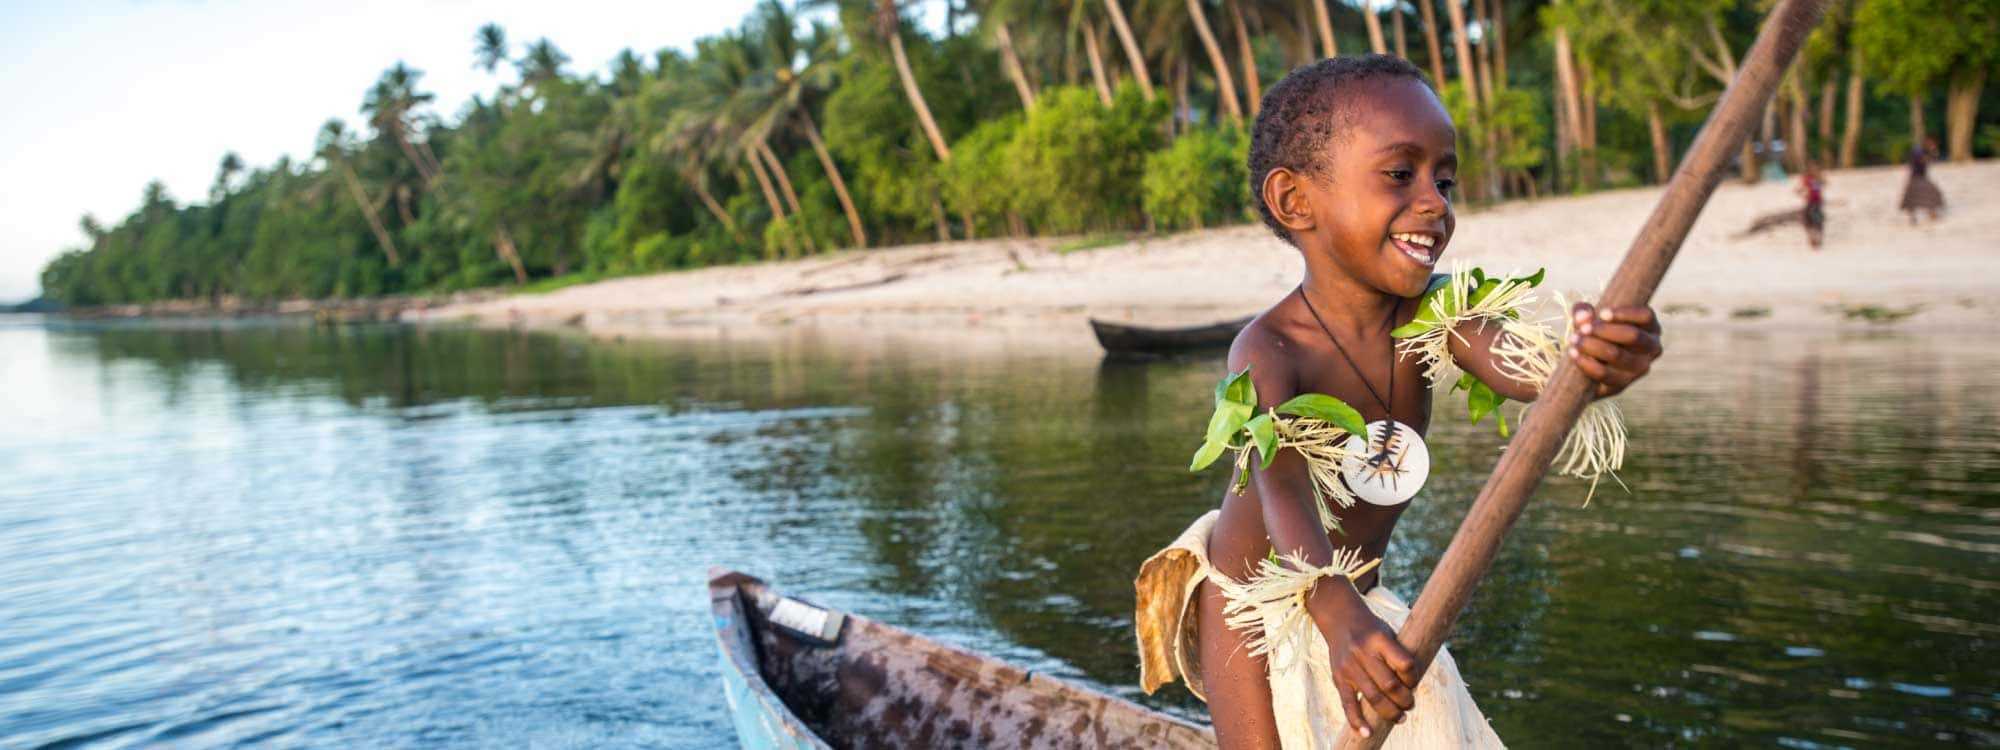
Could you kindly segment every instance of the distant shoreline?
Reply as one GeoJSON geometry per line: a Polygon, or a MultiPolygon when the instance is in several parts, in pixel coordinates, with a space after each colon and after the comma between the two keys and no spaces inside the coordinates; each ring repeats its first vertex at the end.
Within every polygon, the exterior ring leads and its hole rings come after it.
{"type": "MultiPolygon", "coordinates": [[[[411,310],[402,317],[415,322],[465,322],[492,327],[580,329],[594,336],[756,336],[762,332],[803,329],[904,334],[925,330],[960,336],[983,331],[1019,338],[1088,336],[1086,318],[1165,326],[1197,324],[1259,312],[1293,287],[1303,265],[1296,252],[1259,226],[1238,226],[1107,242],[1054,238],[976,240],[837,253],[798,260],[619,278],[550,291],[411,310]]],[[[1911,228],[1896,207],[1906,172],[1898,166],[1830,172],[1826,247],[1813,252],[1796,225],[1739,237],[1758,217],[1800,206],[1793,181],[1721,185],[1688,239],[1653,304],[1669,319],[1746,326],[1937,326],[2000,321],[2000,160],[1931,167],[1954,210],[1938,223],[1911,228]]],[[[1504,204],[1463,213],[1440,271],[1462,262],[1497,271],[1548,267],[1550,287],[1564,292],[1597,289],[1610,274],[1661,192],[1657,186],[1504,204]]]]}

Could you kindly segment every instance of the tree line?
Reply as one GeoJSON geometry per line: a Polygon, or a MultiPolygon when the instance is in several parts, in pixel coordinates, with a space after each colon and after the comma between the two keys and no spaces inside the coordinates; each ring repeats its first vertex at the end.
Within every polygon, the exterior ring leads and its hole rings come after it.
{"type": "MultiPolygon", "coordinates": [[[[419,72],[397,62],[361,98],[364,133],[329,119],[310,158],[253,167],[225,154],[205,201],[179,202],[154,181],[131,213],[110,226],[84,216],[85,245],[54,258],[41,273],[45,296],[72,305],[222,298],[317,298],[450,290],[723,264],[923,241],[1096,232],[1159,231],[1246,221],[1246,130],[1266,87],[1290,68],[1330,55],[1366,51],[1404,56],[1429,72],[1460,127],[1461,200],[1477,203],[1662,181],[1748,50],[1768,0],[923,0],[942,33],[920,29],[912,0],[765,0],[737,27],[697,41],[692,52],[620,53],[603,73],[578,73],[550,39],[517,45],[495,24],[476,30],[470,64],[512,79],[442,117],[419,72]]],[[[1939,135],[1952,161],[2000,151],[2000,129],[1983,83],[2000,61],[2000,0],[1836,0],[1740,156],[1744,179],[1755,179],[1765,161],[1847,167],[1900,161],[1914,143],[1939,135]]]]}

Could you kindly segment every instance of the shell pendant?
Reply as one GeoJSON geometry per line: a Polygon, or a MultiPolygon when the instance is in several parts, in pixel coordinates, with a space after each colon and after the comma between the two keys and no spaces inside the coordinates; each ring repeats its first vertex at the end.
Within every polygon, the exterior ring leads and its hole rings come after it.
{"type": "Polygon", "coordinates": [[[1350,436],[1345,446],[1347,456],[1342,463],[1342,475],[1349,489],[1359,498],[1377,506],[1394,506],[1410,501],[1426,482],[1430,466],[1427,446],[1421,436],[1409,425],[1393,420],[1378,420],[1367,425],[1368,435],[1366,441],[1360,436],[1350,436]]]}

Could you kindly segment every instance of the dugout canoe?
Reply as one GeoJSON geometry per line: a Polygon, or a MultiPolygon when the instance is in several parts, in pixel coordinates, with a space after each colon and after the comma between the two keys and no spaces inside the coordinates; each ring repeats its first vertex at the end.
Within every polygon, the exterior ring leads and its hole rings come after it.
{"type": "Polygon", "coordinates": [[[1214,748],[1212,731],[1120,699],[946,645],[896,628],[779,594],[757,578],[718,567],[710,570],[709,591],[727,704],[742,747],[753,750],[849,747],[926,748],[1214,748]]]}
{"type": "Polygon", "coordinates": [[[1110,354],[1162,355],[1228,347],[1237,335],[1253,318],[1245,317],[1238,319],[1198,326],[1177,328],[1155,328],[1117,323],[1091,318],[1089,322],[1101,346],[1110,354]]]}

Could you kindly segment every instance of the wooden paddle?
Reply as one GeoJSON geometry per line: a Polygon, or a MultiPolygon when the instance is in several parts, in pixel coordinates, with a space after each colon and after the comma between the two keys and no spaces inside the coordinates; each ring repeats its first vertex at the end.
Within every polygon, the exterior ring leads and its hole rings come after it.
{"type": "MultiPolygon", "coordinates": [[[[1782,0],[1769,16],[1745,62],[1699,134],[1608,285],[1599,304],[1603,307],[1646,305],[1735,153],[1756,123],[1784,73],[1823,13],[1825,0],[1782,0]]],[[[1540,394],[1522,428],[1510,442],[1416,602],[1398,638],[1416,658],[1420,670],[1426,670],[1500,546],[1591,396],[1591,383],[1565,358],[1540,394]]],[[[1342,739],[1341,748],[1377,748],[1394,728],[1377,720],[1369,738],[1350,730],[1342,739]]]]}

